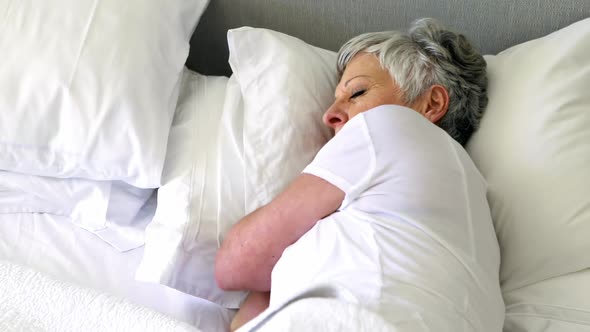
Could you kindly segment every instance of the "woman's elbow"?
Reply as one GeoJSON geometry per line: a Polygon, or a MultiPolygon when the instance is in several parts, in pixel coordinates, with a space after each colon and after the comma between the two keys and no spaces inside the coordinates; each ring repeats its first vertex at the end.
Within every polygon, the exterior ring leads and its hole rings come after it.
{"type": "Polygon", "coordinates": [[[235,265],[232,265],[227,253],[225,249],[220,249],[216,256],[215,263],[214,273],[216,282],[219,288],[225,290],[238,290],[235,278],[236,273],[235,269],[235,265]]]}
{"type": "Polygon", "coordinates": [[[253,268],[253,266],[258,266],[246,257],[241,257],[230,250],[230,248],[222,246],[216,256],[215,265],[215,278],[218,288],[229,291],[239,291],[244,290],[265,292],[270,290],[270,269],[267,274],[263,272],[267,270],[259,268],[253,268]]]}

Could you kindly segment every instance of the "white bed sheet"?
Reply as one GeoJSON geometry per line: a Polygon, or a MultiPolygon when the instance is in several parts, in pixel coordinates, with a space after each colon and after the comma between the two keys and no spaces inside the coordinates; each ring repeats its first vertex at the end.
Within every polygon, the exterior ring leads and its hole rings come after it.
{"type": "Polygon", "coordinates": [[[576,272],[550,279],[503,294],[506,305],[506,318],[503,332],[590,332],[590,268],[576,272]]]}
{"type": "MultiPolygon", "coordinates": [[[[134,280],[135,271],[142,257],[144,247],[121,253],[95,235],[71,223],[67,217],[44,214],[21,213],[19,214],[0,214],[0,258],[4,258],[47,274],[52,277],[86,287],[95,289],[124,298],[134,303],[148,307],[195,326],[204,331],[227,331],[234,312],[211,302],[185,294],[161,285],[141,282],[134,280]]],[[[154,201],[141,211],[152,214],[154,201]]]]}

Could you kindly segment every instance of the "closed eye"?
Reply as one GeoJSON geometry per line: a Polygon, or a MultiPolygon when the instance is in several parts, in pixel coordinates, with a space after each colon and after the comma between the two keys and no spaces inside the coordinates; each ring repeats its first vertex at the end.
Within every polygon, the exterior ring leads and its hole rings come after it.
{"type": "Polygon", "coordinates": [[[366,93],[366,90],[360,90],[352,94],[350,98],[353,99],[363,95],[366,93]]]}

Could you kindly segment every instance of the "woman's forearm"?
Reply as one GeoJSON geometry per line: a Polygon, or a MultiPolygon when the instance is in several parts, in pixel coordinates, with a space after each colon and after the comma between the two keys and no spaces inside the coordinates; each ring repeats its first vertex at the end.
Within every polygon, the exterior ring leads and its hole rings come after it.
{"type": "Polygon", "coordinates": [[[276,246],[279,241],[275,237],[274,241],[265,241],[273,233],[265,226],[266,222],[261,219],[269,218],[262,208],[245,217],[232,227],[226,236],[217,254],[216,261],[216,279],[220,288],[228,290],[246,290],[262,292],[270,291],[270,278],[272,269],[280,256],[278,252],[281,248],[276,246]]]}
{"type": "Polygon", "coordinates": [[[231,228],[226,236],[216,257],[215,272],[217,283],[222,289],[233,290],[244,290],[269,291],[271,274],[273,268],[285,249],[299,239],[321,219],[335,211],[340,206],[345,194],[335,186],[320,178],[312,175],[302,174],[282,193],[270,203],[247,216],[231,228]]]}

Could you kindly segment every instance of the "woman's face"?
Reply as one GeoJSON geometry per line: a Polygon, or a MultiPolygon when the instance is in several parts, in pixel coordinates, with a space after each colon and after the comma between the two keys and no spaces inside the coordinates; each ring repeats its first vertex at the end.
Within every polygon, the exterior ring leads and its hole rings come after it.
{"type": "Polygon", "coordinates": [[[360,53],[349,62],[335,91],[335,101],[324,114],[323,121],[326,125],[334,129],[336,134],[343,125],[356,115],[378,106],[388,104],[405,105],[404,99],[399,87],[393,80],[388,70],[382,68],[378,59],[375,55],[367,53],[360,53]]]}

